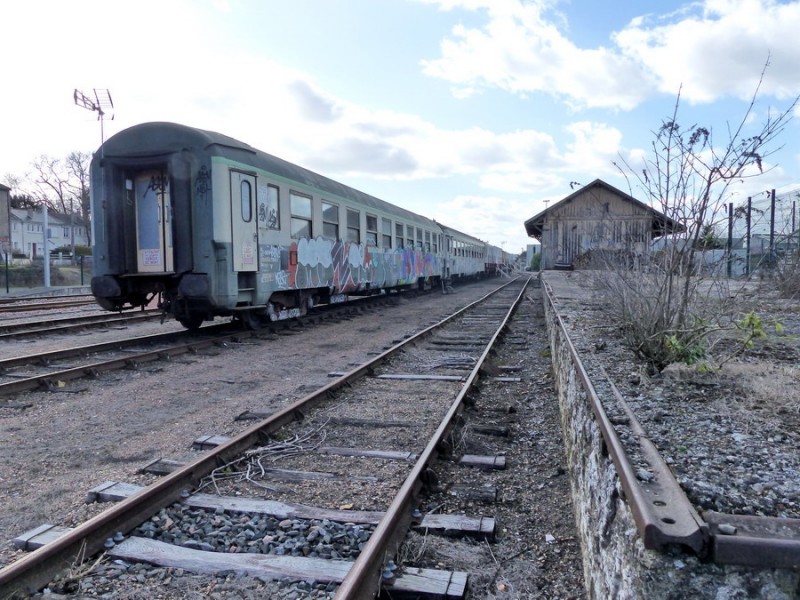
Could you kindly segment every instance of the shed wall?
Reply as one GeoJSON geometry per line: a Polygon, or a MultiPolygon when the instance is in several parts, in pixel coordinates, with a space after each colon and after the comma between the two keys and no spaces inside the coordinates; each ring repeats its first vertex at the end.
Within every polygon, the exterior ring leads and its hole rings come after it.
{"type": "Polygon", "coordinates": [[[556,207],[546,218],[542,233],[542,269],[551,269],[557,265],[573,265],[575,257],[592,248],[613,249],[623,249],[638,253],[645,253],[649,249],[652,236],[653,214],[606,189],[595,187],[576,197],[562,206],[556,207]]]}

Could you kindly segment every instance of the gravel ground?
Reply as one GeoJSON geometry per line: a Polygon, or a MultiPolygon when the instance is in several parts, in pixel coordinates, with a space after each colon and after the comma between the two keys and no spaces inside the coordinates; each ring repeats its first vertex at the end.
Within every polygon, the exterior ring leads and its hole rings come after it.
{"type": "MultiPolygon", "coordinates": [[[[153,478],[135,471],[156,458],[179,459],[192,453],[188,449],[194,439],[204,434],[233,435],[250,423],[233,421],[242,411],[272,412],[328,381],[328,372],[341,371],[392,344],[395,340],[487,292],[493,281],[456,288],[456,293],[400,300],[400,306],[379,309],[339,324],[328,323],[258,343],[233,344],[210,353],[147,366],[139,371],[117,371],[94,381],[81,381],[56,394],[30,393],[14,402],[34,405],[24,410],[0,408],[0,535],[4,541],[45,522],[70,526],[78,525],[105,507],[82,503],[87,490],[108,479],[146,485],[153,478]],[[70,394],[71,388],[86,390],[70,394]]],[[[525,384],[506,397],[485,399],[490,406],[511,406],[515,469],[505,472],[504,495],[494,509],[501,527],[497,545],[470,547],[428,536],[423,549],[440,569],[464,555],[473,561],[474,597],[499,598],[583,598],[579,548],[575,535],[563,454],[544,331],[527,351],[525,384]],[[544,475],[544,483],[532,488],[529,482],[544,475]]],[[[96,586],[82,592],[91,597],[166,598],[302,596],[326,591],[305,589],[289,583],[246,580],[235,576],[205,577],[161,569],[110,562],[97,566],[96,586]]],[[[24,345],[26,354],[65,342],[56,338],[24,345]]],[[[0,553],[0,566],[22,555],[6,542],[0,553]]],[[[87,342],[130,334],[129,330],[84,335],[87,342]]],[[[528,302],[528,318],[542,326],[540,307],[528,302]]],[[[59,592],[71,591],[68,585],[57,588],[59,592]]]]}

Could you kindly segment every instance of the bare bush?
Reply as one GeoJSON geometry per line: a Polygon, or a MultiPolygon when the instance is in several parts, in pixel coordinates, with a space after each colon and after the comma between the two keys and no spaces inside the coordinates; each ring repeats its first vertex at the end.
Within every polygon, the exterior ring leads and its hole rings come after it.
{"type": "Polygon", "coordinates": [[[720,271],[722,264],[704,264],[701,251],[708,245],[708,235],[725,217],[727,201],[732,193],[732,186],[750,178],[758,177],[770,169],[767,159],[779,149],[774,144],[787,125],[798,102],[798,97],[783,111],[775,115],[769,113],[761,128],[749,129],[766,66],[758,86],[738,125],[728,127],[724,142],[717,144],[711,128],[695,124],[688,127],[679,125],[680,93],[677,98],[672,114],[655,133],[650,155],[639,164],[623,158],[617,166],[627,179],[631,196],[640,193],[666,216],[683,225],[685,231],[666,241],[662,251],[647,261],[606,260],[603,268],[614,276],[598,277],[598,283],[604,288],[609,306],[623,325],[624,342],[654,371],[661,371],[671,362],[721,364],[725,358],[713,360],[709,353],[719,335],[737,335],[742,343],[734,352],[741,352],[762,332],[755,317],[736,313],[735,296],[720,271]]]}

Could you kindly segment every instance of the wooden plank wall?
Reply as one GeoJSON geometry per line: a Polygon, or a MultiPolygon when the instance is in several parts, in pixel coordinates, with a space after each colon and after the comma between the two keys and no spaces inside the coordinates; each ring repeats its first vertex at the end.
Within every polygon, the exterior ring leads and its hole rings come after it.
{"type": "Polygon", "coordinates": [[[542,269],[551,269],[557,265],[573,265],[576,256],[592,248],[624,249],[641,254],[648,251],[652,237],[652,214],[640,207],[604,188],[592,187],[562,206],[556,208],[546,217],[542,235],[542,269]]]}

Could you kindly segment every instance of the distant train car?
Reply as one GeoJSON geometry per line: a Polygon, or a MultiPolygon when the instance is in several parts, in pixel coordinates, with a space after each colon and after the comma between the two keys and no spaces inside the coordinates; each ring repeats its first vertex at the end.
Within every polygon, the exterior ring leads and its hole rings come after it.
{"type": "Polygon", "coordinates": [[[487,244],[486,248],[485,271],[487,275],[498,275],[504,273],[508,273],[510,269],[510,256],[501,248],[487,244]]]}
{"type": "Polygon", "coordinates": [[[253,328],[274,320],[300,316],[315,304],[343,301],[347,295],[361,295],[408,288],[436,287],[450,273],[462,277],[485,274],[483,242],[423,217],[266,153],[224,135],[170,123],[146,123],[126,129],[107,140],[93,158],[91,172],[94,233],[94,270],[91,289],[99,305],[110,311],[146,306],[157,297],[160,308],[191,329],[219,315],[234,315],[253,328]]]}
{"type": "Polygon", "coordinates": [[[446,275],[453,279],[472,277],[484,274],[485,269],[484,265],[485,243],[479,239],[444,225],[439,224],[448,242],[446,247],[448,262],[446,269],[446,275]]]}

